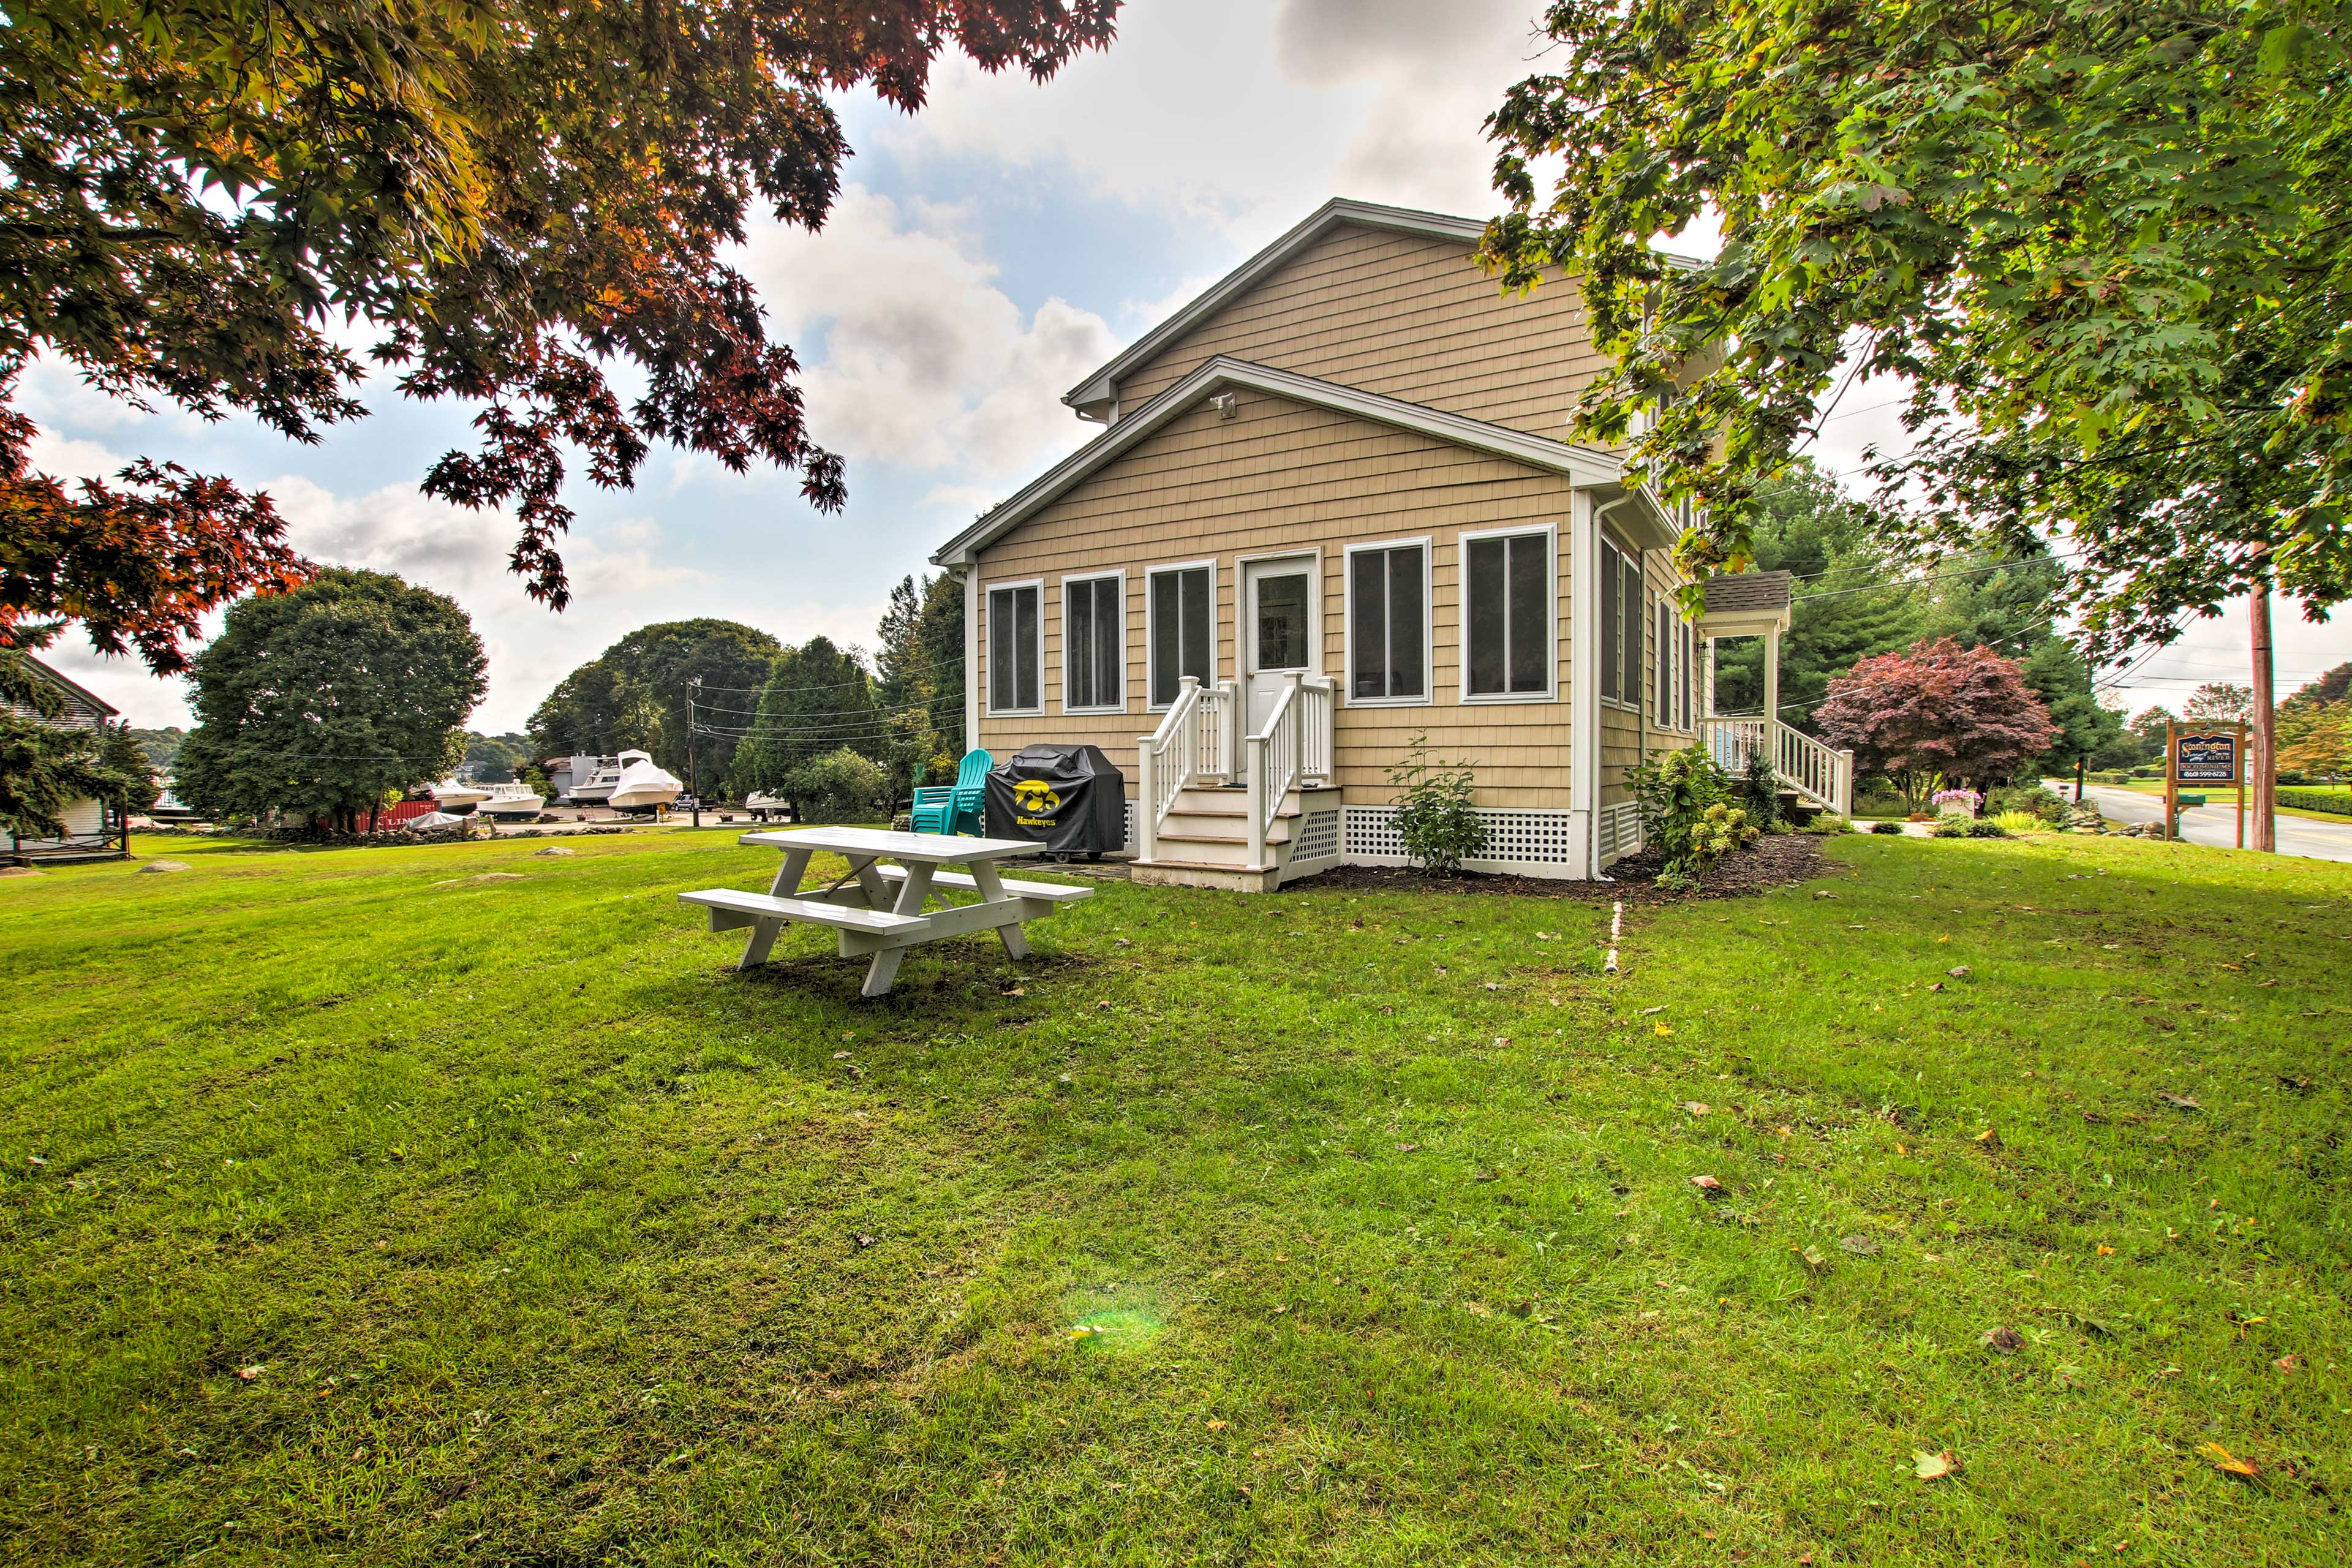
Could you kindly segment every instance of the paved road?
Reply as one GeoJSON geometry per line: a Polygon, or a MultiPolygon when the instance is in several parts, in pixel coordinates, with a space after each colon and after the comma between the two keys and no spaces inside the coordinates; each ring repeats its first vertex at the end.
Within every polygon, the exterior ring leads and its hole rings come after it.
{"type": "MultiPolygon", "coordinates": [[[[2352,819],[2339,824],[2284,816],[2277,816],[2278,850],[2284,854],[2352,862],[2352,819]]],[[[2086,799],[2110,819],[2128,824],[2161,820],[2163,797],[2116,786],[2087,785],[2086,799]]],[[[2227,805],[2189,809],[2182,814],[2182,835],[2189,842],[2215,847],[2236,847],[2236,808],[2227,805]]],[[[2069,800],[2073,798],[2073,781],[2047,780],[2047,784],[2069,800]]]]}

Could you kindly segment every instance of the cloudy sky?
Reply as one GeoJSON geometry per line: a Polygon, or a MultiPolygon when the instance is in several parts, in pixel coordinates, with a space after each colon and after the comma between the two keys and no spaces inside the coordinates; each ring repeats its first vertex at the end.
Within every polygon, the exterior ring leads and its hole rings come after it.
{"type": "MultiPolygon", "coordinates": [[[[1534,59],[1531,0],[1137,0],[1116,45],[1043,86],[947,65],[917,118],[852,98],[842,108],[854,147],[840,202],[821,236],[766,224],[741,257],[782,337],[802,354],[815,437],[849,459],[850,505],[823,517],[799,501],[790,475],[731,475],[707,460],[660,452],[625,495],[574,487],[581,522],[566,550],[576,598],[561,616],[531,604],[502,567],[511,527],[422,497],[417,481],[440,452],[467,443],[469,408],[410,404],[376,388],[370,418],[304,448],[249,426],[123,409],[48,366],[27,376],[21,405],[45,432],[35,457],[53,473],[110,474],[136,454],[172,458],[268,489],[312,558],[389,570],[453,595],[471,614],[489,650],[491,688],[473,727],[517,730],[560,677],[639,624],[698,615],[742,620],[793,641],[815,634],[868,642],[889,587],[954,531],[1090,434],[1057,400],[1084,374],[1332,195],[1484,216],[1494,210],[1479,121],[1534,59]]],[[[2246,678],[2242,610],[2151,658],[2118,695],[2132,705],[2179,700],[2197,680],[2246,678]]],[[[185,723],[183,689],[68,639],[54,659],[142,724],[185,723]]],[[[1894,434],[1887,388],[1850,390],[1816,453],[1832,468],[1853,468],[1864,444],[1894,434]]],[[[2345,626],[2311,627],[2288,616],[2279,625],[2282,690],[2352,654],[2345,626]]]]}

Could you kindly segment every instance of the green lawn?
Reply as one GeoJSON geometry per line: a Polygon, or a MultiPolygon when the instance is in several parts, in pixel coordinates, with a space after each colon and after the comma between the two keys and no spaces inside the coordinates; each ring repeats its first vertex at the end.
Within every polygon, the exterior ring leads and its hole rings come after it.
{"type": "Polygon", "coordinates": [[[1841,876],[1760,899],[1627,910],[1622,977],[1601,974],[1608,906],[1573,900],[1299,890],[1261,899],[1116,885],[1042,925],[1020,973],[979,939],[920,949],[878,1005],[815,931],[788,931],[769,973],[742,977],[677,890],[762,882],[775,860],[726,831],[582,840],[569,859],[515,844],[304,854],[151,840],[195,868],[163,877],[107,865],[0,882],[9,1002],[0,1016],[0,1562],[36,1563],[1705,1563],[2315,1564],[2344,1560],[2352,1484],[2347,1021],[2352,1021],[2352,867],[2123,840],[1834,840],[1841,876]],[[2251,1480],[2215,1468],[2207,1443],[2259,1466],[2251,1480]],[[1957,1474],[1922,1481],[1916,1454],[1954,1456],[1957,1474]]]}

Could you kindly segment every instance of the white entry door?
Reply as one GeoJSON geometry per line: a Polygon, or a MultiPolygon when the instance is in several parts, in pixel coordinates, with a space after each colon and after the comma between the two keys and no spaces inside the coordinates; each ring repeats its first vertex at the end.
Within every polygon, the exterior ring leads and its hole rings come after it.
{"type": "MultiPolygon", "coordinates": [[[[1244,563],[1240,602],[1243,617],[1243,679],[1245,692],[1244,736],[1257,732],[1290,675],[1314,672],[1316,654],[1316,557],[1299,556],[1244,563]]],[[[1238,748],[1237,769],[1246,765],[1246,748],[1238,748]]]]}

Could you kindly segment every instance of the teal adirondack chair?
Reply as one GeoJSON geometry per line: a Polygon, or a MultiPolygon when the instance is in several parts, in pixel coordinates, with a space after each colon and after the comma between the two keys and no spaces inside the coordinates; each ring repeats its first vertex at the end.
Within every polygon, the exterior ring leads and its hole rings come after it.
{"type": "Polygon", "coordinates": [[[982,822],[985,779],[993,763],[990,752],[974,748],[961,759],[954,785],[922,786],[915,789],[912,816],[915,832],[945,835],[985,836],[982,822]]]}

